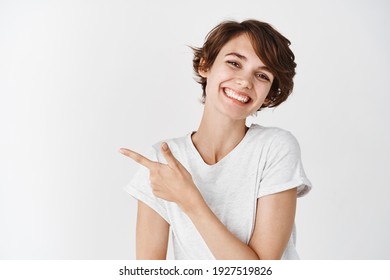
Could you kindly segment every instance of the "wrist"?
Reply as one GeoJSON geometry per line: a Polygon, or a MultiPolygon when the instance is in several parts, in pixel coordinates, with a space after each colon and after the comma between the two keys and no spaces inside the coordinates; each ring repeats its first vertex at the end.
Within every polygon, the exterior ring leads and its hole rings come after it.
{"type": "Polygon", "coordinates": [[[187,214],[194,213],[199,209],[205,204],[205,202],[201,194],[197,188],[195,187],[186,197],[182,202],[178,204],[181,209],[187,214]]]}

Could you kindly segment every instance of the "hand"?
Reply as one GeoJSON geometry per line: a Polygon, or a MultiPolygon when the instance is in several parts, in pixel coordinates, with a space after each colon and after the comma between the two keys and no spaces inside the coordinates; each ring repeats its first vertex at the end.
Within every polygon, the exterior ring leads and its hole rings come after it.
{"type": "Polygon", "coordinates": [[[167,164],[152,161],[145,157],[129,149],[122,148],[118,151],[129,157],[138,163],[149,169],[150,173],[150,181],[153,193],[157,196],[165,200],[177,203],[182,209],[188,207],[192,200],[200,196],[200,193],[194,183],[191,175],[179,161],[174,157],[167,144],[163,143],[161,146],[162,153],[167,162],[167,164]]]}

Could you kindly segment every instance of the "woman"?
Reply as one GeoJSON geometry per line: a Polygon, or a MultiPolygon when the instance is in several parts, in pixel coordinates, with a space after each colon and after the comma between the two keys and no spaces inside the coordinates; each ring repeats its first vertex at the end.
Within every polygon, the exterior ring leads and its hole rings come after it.
{"type": "Polygon", "coordinates": [[[305,195],[312,187],[304,172],[301,162],[299,144],[291,133],[280,128],[260,126],[256,124],[246,127],[246,118],[265,107],[274,107],[284,102],[292,91],[296,65],[289,41],[268,24],[254,20],[248,20],[240,23],[231,21],[221,23],[209,33],[202,48],[194,48],[193,66],[203,90],[204,112],[198,130],[180,138],[171,139],[153,146],[149,154],[144,157],[133,151],[123,148],[119,151],[142,165],[126,189],[138,202],[136,249],[137,259],[166,259],[169,233],[171,228],[175,259],[299,259],[295,246],[295,231],[294,222],[297,197],[305,195]]]}

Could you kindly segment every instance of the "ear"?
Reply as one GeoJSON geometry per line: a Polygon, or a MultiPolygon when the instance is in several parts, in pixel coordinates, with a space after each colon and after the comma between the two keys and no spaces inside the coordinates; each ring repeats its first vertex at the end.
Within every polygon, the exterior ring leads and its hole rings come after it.
{"type": "Polygon", "coordinates": [[[267,98],[263,101],[263,105],[267,105],[266,106],[270,104],[271,102],[271,100],[267,98]]]}
{"type": "Polygon", "coordinates": [[[199,64],[198,71],[199,75],[204,78],[207,78],[208,74],[208,69],[205,69],[204,67],[205,61],[202,57],[199,64]]]}

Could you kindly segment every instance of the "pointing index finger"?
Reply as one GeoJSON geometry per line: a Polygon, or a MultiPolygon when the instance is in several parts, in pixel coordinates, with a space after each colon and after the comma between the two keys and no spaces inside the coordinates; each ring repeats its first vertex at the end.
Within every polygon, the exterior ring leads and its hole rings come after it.
{"type": "Polygon", "coordinates": [[[152,161],[138,153],[131,150],[124,148],[122,148],[118,151],[124,155],[129,157],[138,163],[144,166],[150,170],[156,163],[157,162],[152,161]]]}

